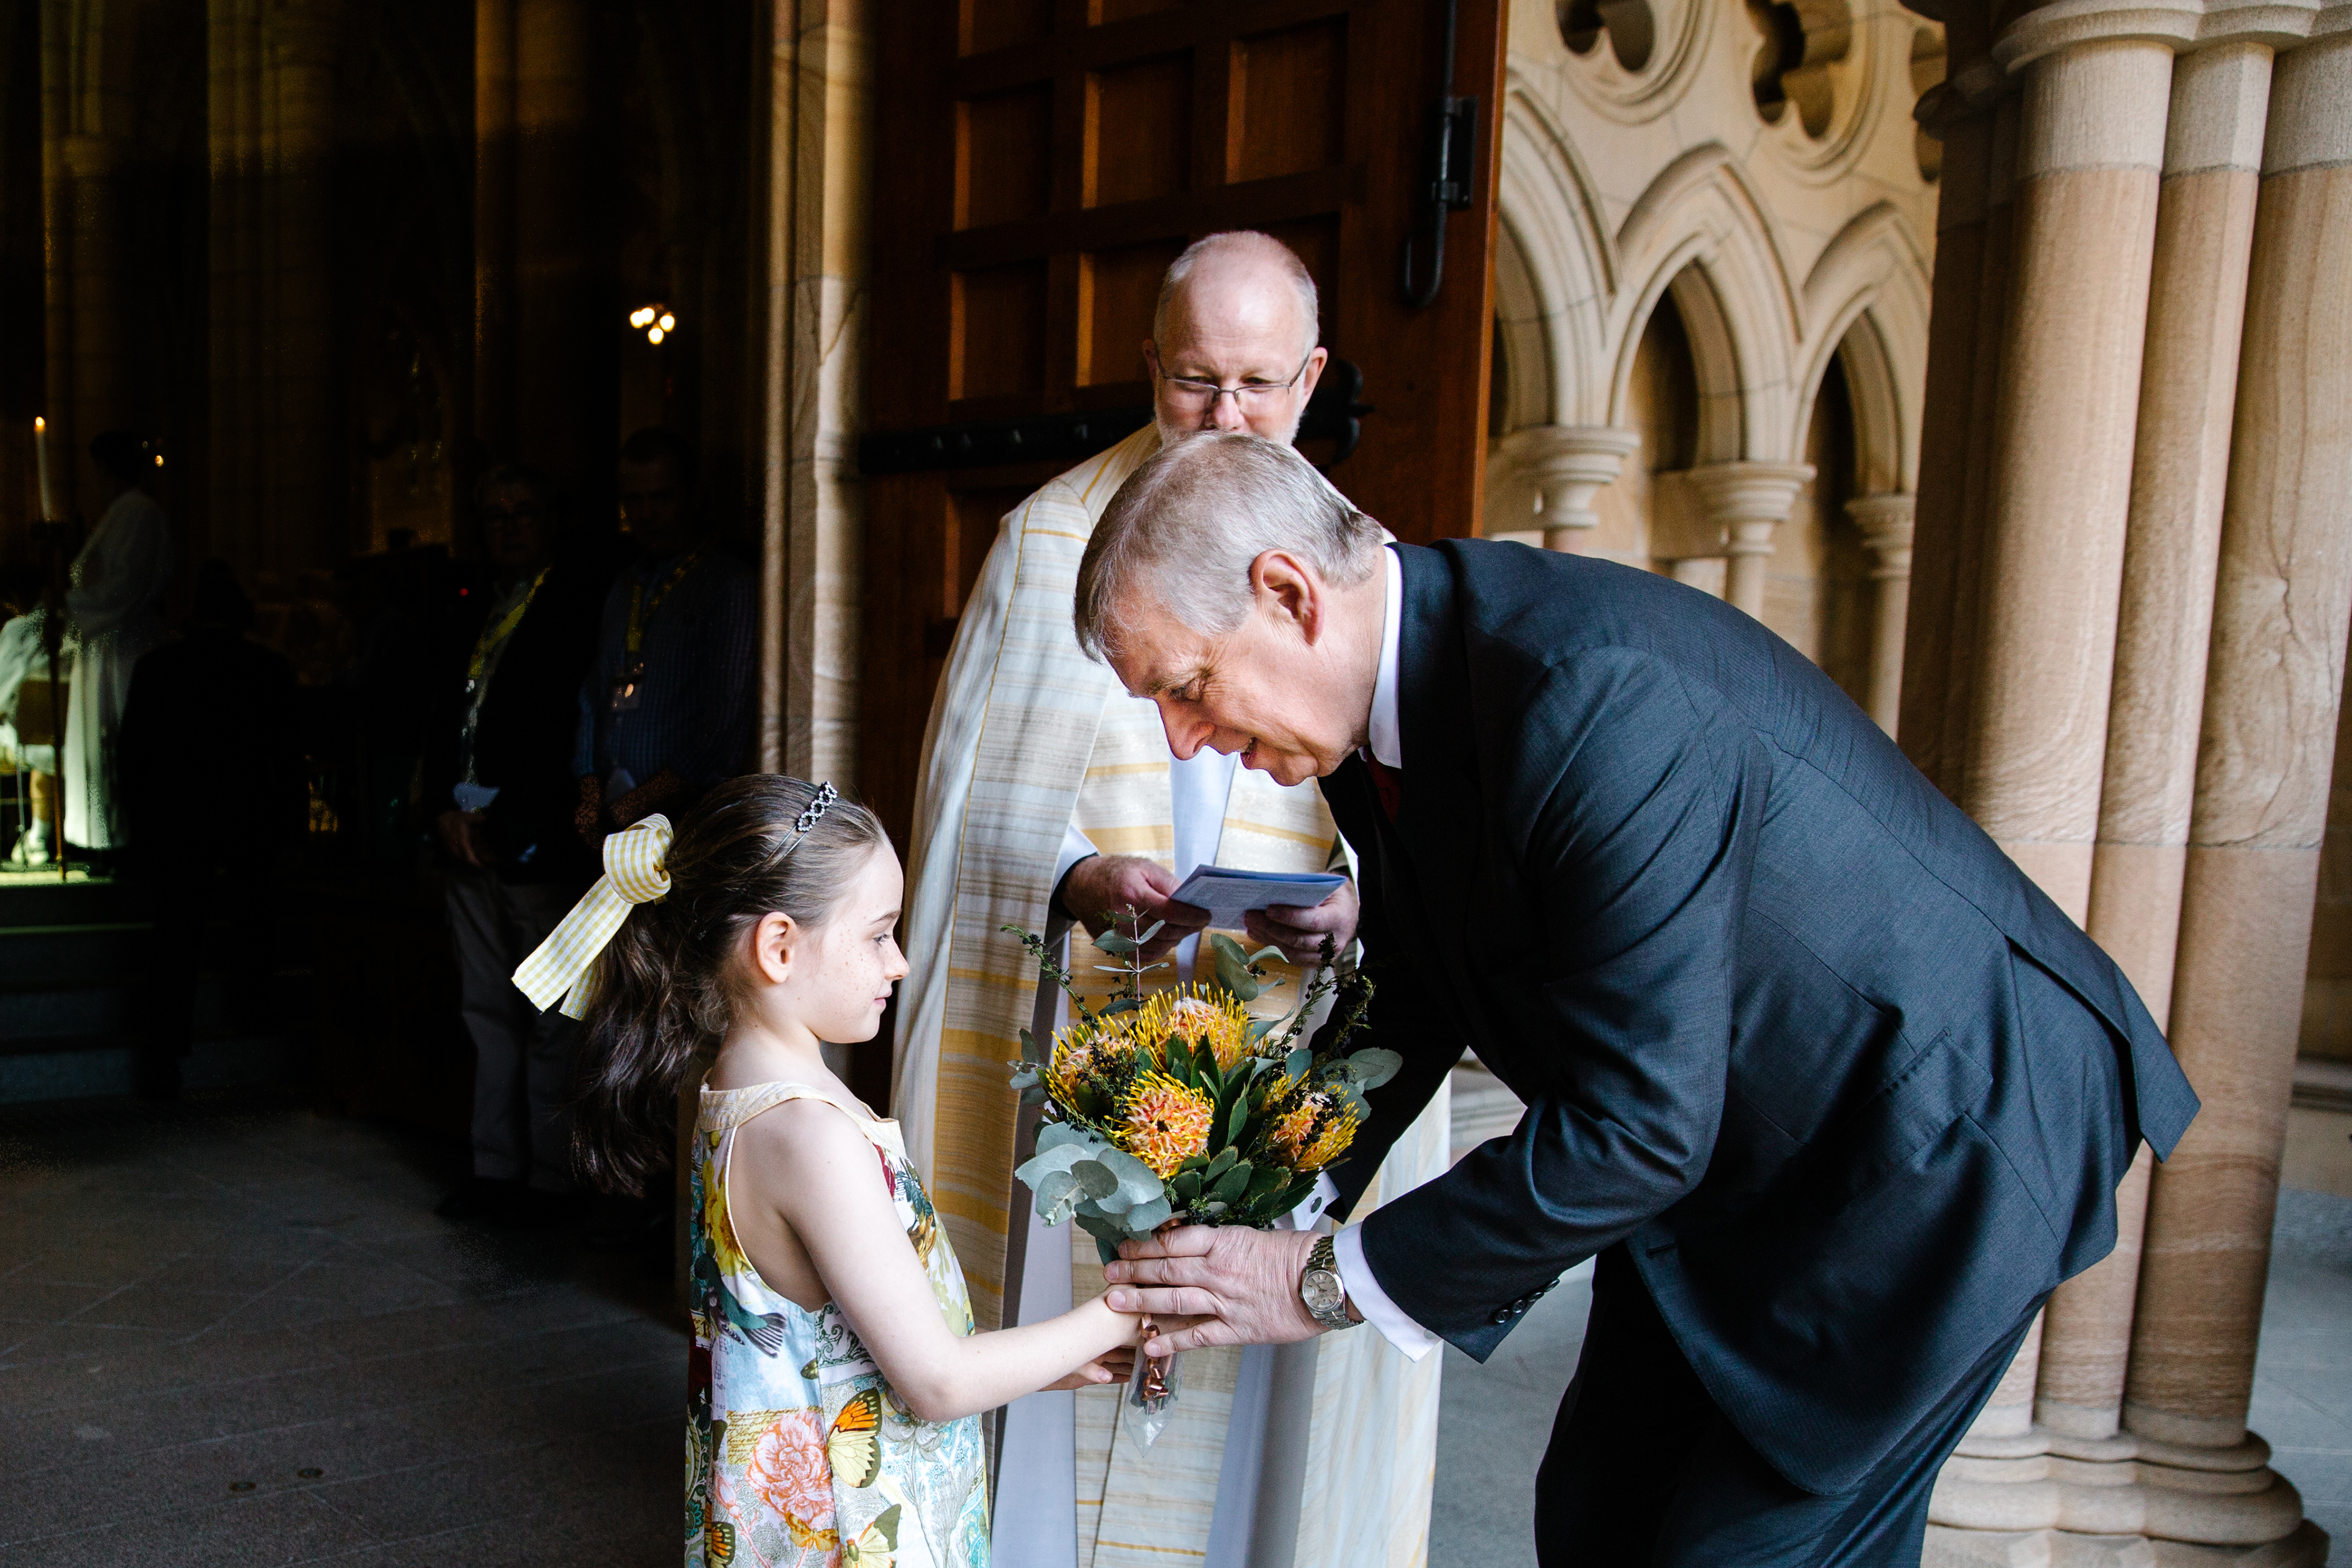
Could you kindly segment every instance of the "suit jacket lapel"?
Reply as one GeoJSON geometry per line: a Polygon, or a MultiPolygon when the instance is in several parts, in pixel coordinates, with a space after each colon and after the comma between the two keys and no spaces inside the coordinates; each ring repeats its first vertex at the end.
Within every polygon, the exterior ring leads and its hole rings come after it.
{"type": "MultiPolygon", "coordinates": [[[[1401,854],[1391,858],[1407,870],[1390,897],[1410,901],[1415,942],[1434,948],[1461,1004],[1479,995],[1470,973],[1464,938],[1472,918],[1473,872],[1477,865],[1483,805],[1475,769],[1475,736],[1465,647],[1445,558],[1427,548],[1399,544],[1402,584],[1398,695],[1403,798],[1392,831],[1401,854]]],[[[1375,802],[1371,814],[1382,828],[1387,826],[1375,802]]],[[[1361,785],[1369,797],[1371,781],[1364,775],[1361,785]]],[[[1477,1014],[1465,1011],[1465,1026],[1477,1014]]]]}

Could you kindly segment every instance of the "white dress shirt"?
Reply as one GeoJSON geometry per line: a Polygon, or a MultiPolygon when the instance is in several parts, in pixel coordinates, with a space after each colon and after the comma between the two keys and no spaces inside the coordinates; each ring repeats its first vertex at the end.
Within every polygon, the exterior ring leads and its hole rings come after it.
{"type": "MultiPolygon", "coordinates": [[[[1385,1293],[1365,1260],[1358,1224],[1339,1229],[1334,1239],[1335,1257],[1346,1295],[1364,1319],[1411,1360],[1419,1361],[1439,1343],[1437,1337],[1402,1312],[1385,1293]]],[[[1385,605],[1381,650],[1368,726],[1369,753],[1386,767],[1402,770],[1398,693],[1402,610],[1402,569],[1397,552],[1384,548],[1385,605]]]]}

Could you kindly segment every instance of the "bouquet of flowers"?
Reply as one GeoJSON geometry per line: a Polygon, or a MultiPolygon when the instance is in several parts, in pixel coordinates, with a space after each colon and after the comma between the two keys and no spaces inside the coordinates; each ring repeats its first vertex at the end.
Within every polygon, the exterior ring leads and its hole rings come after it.
{"type": "MultiPolygon", "coordinates": [[[[1007,926],[1071,998],[1075,1020],[1045,1047],[1022,1030],[1023,1057],[1011,1079],[1026,1104],[1045,1106],[1034,1155],[1014,1173],[1035,1192],[1037,1211],[1049,1226],[1073,1220],[1095,1237],[1103,1260],[1116,1258],[1118,1244],[1172,1224],[1271,1226],[1310,1195],[1318,1173],[1345,1152],[1369,1112],[1364,1095],[1393,1076],[1402,1061],[1392,1050],[1347,1048],[1367,1009],[1373,986],[1356,968],[1338,964],[1327,937],[1318,975],[1286,1016],[1256,1018],[1248,1009],[1267,989],[1264,962],[1279,954],[1271,947],[1250,954],[1228,935],[1209,933],[1203,945],[1216,978],[1145,997],[1141,951],[1161,930],[1128,910],[1095,945],[1125,963],[1101,967],[1122,977],[1118,995],[1101,1007],[1090,1006],[1040,936],[1007,926]],[[1327,996],[1338,1023],[1319,1050],[1309,1042],[1310,1021],[1327,996]]],[[[1140,1356],[1130,1400],[1146,1412],[1148,1442],[1174,1391],[1174,1367],[1140,1356]]]]}

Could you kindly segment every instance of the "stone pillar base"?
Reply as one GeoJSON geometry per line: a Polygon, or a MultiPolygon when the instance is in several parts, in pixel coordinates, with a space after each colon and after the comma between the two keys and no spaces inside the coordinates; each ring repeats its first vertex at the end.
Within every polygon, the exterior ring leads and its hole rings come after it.
{"type": "Polygon", "coordinates": [[[2131,1536],[2084,1534],[2056,1530],[2015,1532],[1970,1531],[1930,1524],[1927,1531],[1921,1568],[2322,1568],[2328,1559],[2329,1537],[2308,1520],[2285,1539],[2256,1546],[2216,1547],[2131,1536]]]}

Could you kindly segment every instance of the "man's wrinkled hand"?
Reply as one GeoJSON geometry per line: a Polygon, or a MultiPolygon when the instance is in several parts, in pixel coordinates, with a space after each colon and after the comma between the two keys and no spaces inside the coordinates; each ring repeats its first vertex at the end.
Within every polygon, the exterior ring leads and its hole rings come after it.
{"type": "Polygon", "coordinates": [[[1097,855],[1079,862],[1066,875],[1060,899],[1066,911],[1097,937],[1114,929],[1105,914],[1119,915],[1119,934],[1126,934],[1125,911],[1132,908],[1141,915],[1140,929],[1148,929],[1154,921],[1162,922],[1162,930],[1144,947],[1139,959],[1146,963],[1157,962],[1184,938],[1206,929],[1208,911],[1171,900],[1179,884],[1171,871],[1143,857],[1097,855]]]}
{"type": "Polygon", "coordinates": [[[1360,901],[1355,886],[1351,881],[1337,889],[1321,903],[1310,907],[1277,906],[1249,912],[1244,921],[1244,931],[1254,944],[1276,946],[1289,963],[1305,965],[1318,963],[1325,938],[1329,937],[1335,954],[1344,952],[1355,937],[1360,901]]]}
{"type": "Polygon", "coordinates": [[[1190,1316],[1202,1320],[1149,1341],[1145,1353],[1159,1357],[1205,1346],[1286,1343],[1304,1340],[1322,1331],[1299,1298],[1298,1282],[1318,1237],[1306,1231],[1260,1231],[1245,1227],[1186,1226],[1120,1245],[1121,1259],[1106,1266],[1109,1305],[1116,1310],[1147,1312],[1155,1318],[1190,1316]]]}

